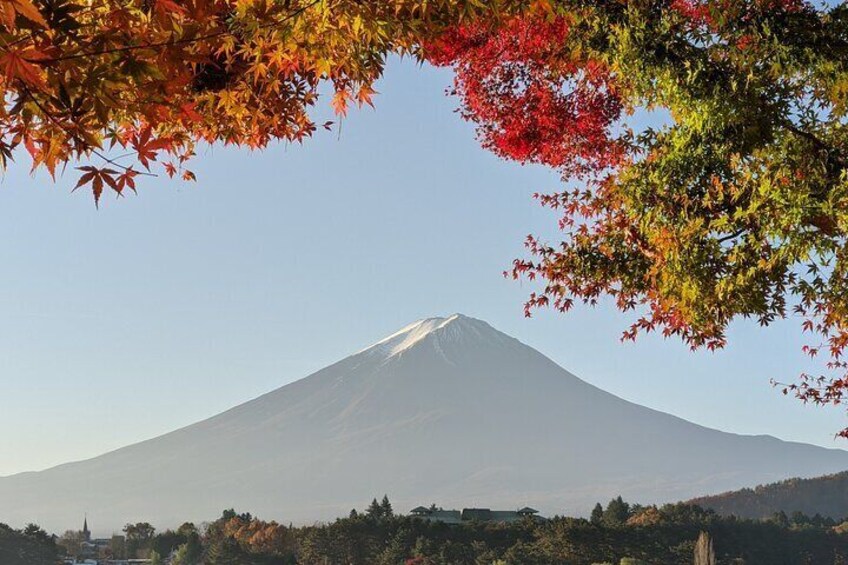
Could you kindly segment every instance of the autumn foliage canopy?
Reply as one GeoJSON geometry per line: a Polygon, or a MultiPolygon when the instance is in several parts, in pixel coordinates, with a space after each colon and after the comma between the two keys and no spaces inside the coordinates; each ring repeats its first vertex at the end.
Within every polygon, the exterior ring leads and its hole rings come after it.
{"type": "MultiPolygon", "coordinates": [[[[51,175],[68,163],[82,159],[93,164],[82,166],[78,186],[90,186],[98,202],[105,188],[119,194],[136,187],[137,177],[156,169],[172,176],[179,174],[190,181],[194,175],[185,168],[197,143],[226,143],[261,149],[274,140],[297,142],[311,135],[317,127],[309,115],[323,83],[333,91],[332,106],[343,116],[349,105],[371,103],[373,82],[380,76],[388,53],[411,53],[423,40],[458,22],[496,12],[475,1],[339,0],[0,0],[0,58],[5,105],[0,116],[0,158],[4,166],[21,146],[30,154],[34,168],[46,168],[51,175]]],[[[497,2],[497,13],[507,13],[509,2],[497,2]]]]}
{"type": "Polygon", "coordinates": [[[302,141],[317,129],[310,116],[322,84],[331,86],[333,107],[343,116],[350,104],[370,104],[388,54],[406,54],[454,69],[462,116],[476,124],[481,144],[504,158],[552,167],[563,174],[562,191],[538,196],[543,204],[560,212],[563,241],[553,244],[528,238],[529,258],[516,261],[511,276],[540,280],[542,287],[528,300],[527,311],[549,305],[564,312],[580,301],[592,304],[605,297],[638,317],[624,338],[653,330],[681,338],[692,347],[722,348],[728,323],[742,316],[766,324],[794,314],[812,336],[806,353],[827,355],[826,369],[785,388],[807,402],[839,404],[848,396],[848,247],[848,5],[825,8],[804,0],[555,0],[481,2],[469,0],[0,0],[0,48],[6,104],[0,115],[0,157],[5,165],[23,146],[35,165],[51,172],[83,159],[78,186],[90,186],[97,200],[105,190],[135,189],[137,176],[162,172],[194,178],[186,166],[197,144],[219,142],[260,148],[275,140],[302,141]]]}

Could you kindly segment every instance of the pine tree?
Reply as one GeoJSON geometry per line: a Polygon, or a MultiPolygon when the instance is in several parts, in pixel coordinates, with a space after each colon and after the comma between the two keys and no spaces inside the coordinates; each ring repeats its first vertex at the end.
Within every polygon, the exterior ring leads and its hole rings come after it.
{"type": "Polygon", "coordinates": [[[385,518],[389,518],[394,516],[393,509],[387,495],[385,493],[380,505],[381,509],[381,517],[385,518]]]}
{"type": "Polygon", "coordinates": [[[183,555],[184,565],[196,565],[201,562],[203,554],[203,546],[199,535],[197,532],[193,532],[188,535],[188,538],[186,544],[184,544],[185,550],[183,555]]]}
{"type": "Polygon", "coordinates": [[[807,524],[810,522],[810,518],[800,511],[796,511],[792,513],[790,520],[791,519],[792,524],[799,525],[807,524]]]}
{"type": "Polygon", "coordinates": [[[400,528],[391,539],[387,541],[385,549],[381,552],[377,561],[377,565],[394,565],[406,562],[411,550],[412,541],[408,530],[400,528]]]}
{"type": "Polygon", "coordinates": [[[186,557],[187,550],[187,544],[182,544],[175,551],[171,560],[170,565],[190,565],[186,557]]]}
{"type": "Polygon", "coordinates": [[[602,523],[603,519],[604,511],[602,506],[600,503],[596,503],[596,504],[592,511],[590,519],[591,523],[598,525],[602,523]]]}
{"type": "Polygon", "coordinates": [[[781,510],[773,514],[771,519],[774,523],[783,528],[787,528],[790,526],[790,522],[785,512],[781,510]]]}
{"type": "Polygon", "coordinates": [[[366,511],[366,514],[368,517],[377,519],[382,517],[382,508],[379,502],[374,498],[369,506],[366,511]]]}
{"type": "Polygon", "coordinates": [[[602,519],[605,525],[612,526],[619,526],[624,524],[630,516],[630,508],[628,503],[624,502],[620,495],[616,498],[611,500],[603,514],[603,518],[602,519]]]}
{"type": "Polygon", "coordinates": [[[237,540],[232,537],[227,537],[211,547],[206,562],[212,565],[243,565],[249,562],[245,553],[242,549],[237,540]]]}

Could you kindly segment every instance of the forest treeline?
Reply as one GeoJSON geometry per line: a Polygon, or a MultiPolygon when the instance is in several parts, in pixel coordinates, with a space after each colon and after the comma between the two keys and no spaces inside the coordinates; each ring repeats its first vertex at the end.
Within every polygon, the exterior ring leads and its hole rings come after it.
{"type": "MultiPolygon", "coordinates": [[[[330,523],[298,527],[260,519],[249,514],[226,509],[218,519],[197,526],[188,522],[176,529],[158,532],[148,523],[126,525],[126,551],[172,565],[332,565],[545,565],[640,564],[663,565],[692,564],[695,545],[702,531],[709,533],[714,543],[717,565],[848,565],[848,521],[839,522],[826,518],[780,513],[762,521],[726,517],[687,503],[645,507],[629,504],[618,497],[605,506],[597,505],[590,518],[555,517],[548,520],[530,519],[509,524],[471,522],[453,526],[395,514],[387,497],[381,502],[374,501],[365,511],[352,510],[350,515],[330,523]]],[[[0,525],[0,562],[4,565],[52,565],[67,553],[62,538],[50,536],[34,525],[20,531],[0,525]]]]}
{"type": "Polygon", "coordinates": [[[835,474],[807,479],[794,478],[770,484],[728,492],[719,495],[702,497],[689,501],[693,504],[711,509],[724,516],[734,515],[738,517],[756,519],[770,516],[777,512],[802,512],[812,516],[817,515],[833,518],[848,516],[848,471],[835,474]]]}

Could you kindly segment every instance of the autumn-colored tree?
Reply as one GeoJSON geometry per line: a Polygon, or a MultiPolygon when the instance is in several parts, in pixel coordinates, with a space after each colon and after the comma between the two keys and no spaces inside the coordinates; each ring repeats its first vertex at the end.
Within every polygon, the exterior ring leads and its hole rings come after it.
{"type": "Polygon", "coordinates": [[[83,541],[85,541],[82,532],[75,530],[67,530],[58,538],[57,542],[63,549],[66,555],[73,556],[77,556],[81,554],[81,546],[83,541]]]}
{"type": "MultiPolygon", "coordinates": [[[[228,540],[240,546],[244,551],[253,553],[271,555],[282,555],[291,551],[294,541],[289,529],[273,521],[268,522],[254,518],[249,514],[238,514],[231,509],[223,513],[222,518],[210,525],[206,533],[207,538],[213,539],[217,542],[228,540]]],[[[190,536],[197,537],[196,532],[192,532],[190,536]]],[[[192,537],[188,537],[188,541],[192,542],[192,537]]]]}
{"type": "Polygon", "coordinates": [[[660,511],[654,506],[650,506],[635,513],[628,518],[625,525],[632,526],[648,526],[662,523],[664,517],[660,511]]]}
{"type": "Polygon", "coordinates": [[[793,313],[801,317],[804,330],[818,335],[804,351],[814,356],[823,348],[829,353],[828,369],[785,388],[805,401],[838,404],[848,396],[848,366],[843,359],[848,331],[848,4],[825,7],[803,0],[670,0],[590,1],[562,0],[547,14],[524,14],[497,22],[480,20],[459,25],[427,46],[427,57],[436,64],[454,67],[463,116],[476,124],[482,144],[504,158],[550,166],[561,172],[567,188],[538,198],[559,213],[564,241],[549,244],[531,236],[527,242],[531,257],[516,261],[509,275],[545,283],[526,303],[526,314],[546,305],[567,312],[577,300],[592,305],[607,296],[623,311],[636,311],[639,319],[623,334],[626,340],[653,329],[682,339],[692,347],[722,348],[728,323],[737,318],[753,318],[764,326],[793,313]],[[639,127],[636,113],[662,116],[654,127],[639,127]]]}
{"type": "Polygon", "coordinates": [[[483,3],[472,0],[423,1],[417,0],[129,0],[0,0],[0,84],[6,103],[0,111],[0,164],[5,165],[21,146],[31,155],[34,169],[44,167],[53,175],[71,161],[85,160],[77,186],[90,186],[97,202],[106,188],[120,195],[127,189],[136,190],[136,176],[148,174],[157,162],[166,174],[190,180],[195,176],[184,167],[199,142],[232,144],[261,149],[273,141],[300,142],[317,128],[308,111],[316,104],[320,84],[327,83],[332,89],[332,105],[342,117],[350,104],[371,104],[374,81],[380,76],[388,53],[411,54],[425,40],[469,18],[514,11],[525,3],[513,0],[483,3]]]}

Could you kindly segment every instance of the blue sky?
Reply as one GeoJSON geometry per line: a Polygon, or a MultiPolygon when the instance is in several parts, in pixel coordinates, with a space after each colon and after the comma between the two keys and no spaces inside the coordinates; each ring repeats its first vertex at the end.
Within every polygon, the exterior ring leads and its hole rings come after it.
{"type": "Polygon", "coordinates": [[[558,188],[558,176],[542,169],[501,162],[478,147],[471,128],[454,113],[456,101],[443,95],[450,73],[394,60],[379,88],[376,108],[351,113],[340,134],[322,132],[302,147],[275,146],[261,153],[219,148],[201,151],[193,166],[200,182],[187,185],[164,179],[143,179],[139,196],[116,200],[108,196],[97,211],[88,193],[69,193],[76,176],[69,173],[56,184],[28,176],[24,162],[9,171],[0,187],[0,391],[0,476],[96,455],[186,425],[304,376],[365,346],[418,318],[461,312],[479,318],[535,347],[582,378],[624,398],[710,426],[745,434],[765,434],[828,446],[847,446],[832,436],[848,423],[842,411],[802,406],[769,386],[770,377],[792,379],[805,367],[796,319],[763,331],[752,324],[734,324],[726,351],[690,353],[680,342],[651,337],[630,345],[617,341],[628,320],[607,304],[561,316],[546,312],[526,321],[521,304],[532,287],[503,279],[501,273],[522,250],[522,240],[529,232],[555,237],[556,216],[538,206],[529,195],[558,188]]]}

